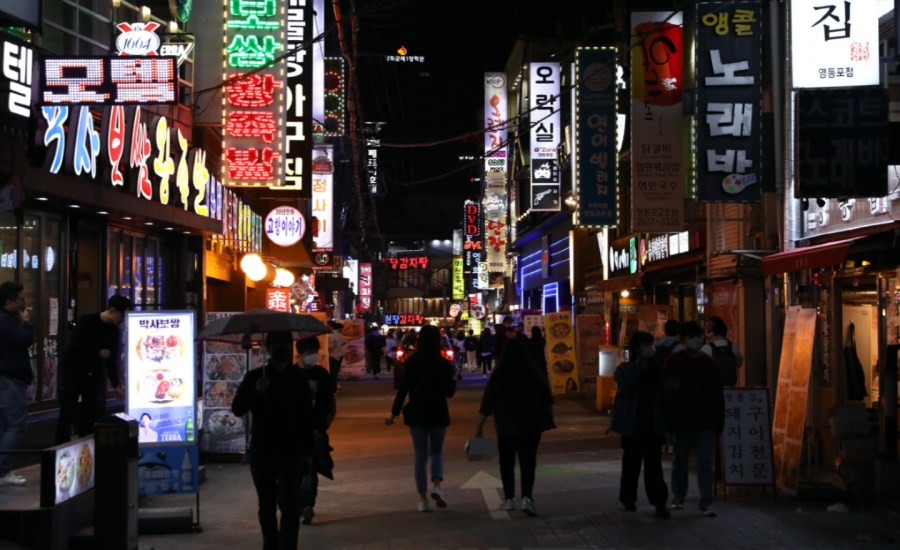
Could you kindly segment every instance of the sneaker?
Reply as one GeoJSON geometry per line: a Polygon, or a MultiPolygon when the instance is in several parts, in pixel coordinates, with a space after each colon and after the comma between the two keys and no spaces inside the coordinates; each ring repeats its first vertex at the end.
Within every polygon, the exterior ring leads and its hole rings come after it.
{"type": "Polygon", "coordinates": [[[447,508],[447,502],[443,499],[442,491],[440,487],[436,485],[433,489],[430,496],[434,499],[435,503],[438,508],[447,508]]]}
{"type": "Polygon", "coordinates": [[[22,486],[26,485],[27,481],[24,477],[18,475],[10,471],[4,476],[0,478],[0,485],[22,486]]]}
{"type": "Polygon", "coordinates": [[[428,503],[429,502],[422,500],[424,501],[420,501],[417,508],[419,512],[429,512],[430,510],[428,503]]]}
{"type": "Polygon", "coordinates": [[[682,509],[684,504],[683,500],[673,499],[671,506],[672,510],[680,510],[682,509]]]}
{"type": "Polygon", "coordinates": [[[660,505],[662,506],[657,506],[655,512],[655,516],[660,519],[671,519],[671,514],[668,509],[665,505],[660,505]]]}
{"type": "Polygon", "coordinates": [[[301,520],[302,524],[307,525],[311,524],[313,518],[315,514],[312,506],[306,506],[301,513],[301,520]]]}
{"type": "Polygon", "coordinates": [[[523,497],[522,499],[521,508],[522,512],[530,516],[536,516],[537,512],[534,506],[533,500],[529,497],[523,497]]]}
{"type": "Polygon", "coordinates": [[[710,507],[700,508],[700,515],[704,517],[711,518],[713,518],[717,516],[716,512],[710,507]]]}
{"type": "Polygon", "coordinates": [[[633,503],[623,503],[625,511],[632,512],[637,511],[636,505],[633,503]]]}
{"type": "Polygon", "coordinates": [[[502,505],[502,509],[506,511],[514,511],[515,509],[514,500],[512,499],[506,499],[502,505]]]}

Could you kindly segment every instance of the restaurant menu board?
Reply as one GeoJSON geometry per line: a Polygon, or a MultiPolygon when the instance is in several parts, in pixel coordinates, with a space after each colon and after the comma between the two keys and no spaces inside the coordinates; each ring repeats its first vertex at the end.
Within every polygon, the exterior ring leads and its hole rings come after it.
{"type": "Polygon", "coordinates": [[[778,376],[772,433],[776,485],[784,492],[791,495],[796,495],[805,426],[813,346],[816,324],[816,310],[812,308],[803,308],[799,306],[791,306],[788,310],[785,322],[784,334],[778,376]]]}
{"type": "Polygon", "coordinates": [[[343,328],[340,333],[345,338],[344,356],[340,372],[341,376],[345,378],[360,377],[365,374],[365,332],[364,321],[361,319],[348,319],[341,321],[343,328]]]}
{"type": "Polygon", "coordinates": [[[193,311],[139,311],[126,314],[127,414],[139,422],[138,440],[141,457],[139,461],[139,495],[148,495],[181,492],[196,492],[197,484],[177,481],[185,478],[197,480],[195,405],[195,324],[193,311]],[[187,473],[181,471],[182,465],[188,469],[187,473]],[[189,461],[183,457],[194,457],[189,461]]]}
{"type": "MultiPolygon", "coordinates": [[[[247,442],[244,418],[238,417],[231,412],[231,403],[239,385],[248,369],[259,368],[265,359],[262,348],[251,349],[249,353],[236,343],[206,341],[204,345],[203,361],[203,414],[200,447],[202,451],[219,454],[242,453],[246,451],[247,442]]],[[[230,317],[236,313],[230,312],[208,312],[206,319],[207,324],[216,319],[230,317]]]]}
{"type": "Polygon", "coordinates": [[[769,407],[768,388],[726,388],[724,392],[725,408],[725,421],[723,433],[720,439],[722,463],[722,479],[726,485],[774,485],[774,475],[769,407]]]}
{"type": "Polygon", "coordinates": [[[53,448],[44,453],[42,460],[41,493],[41,506],[46,507],[56,505],[68,500],[94,487],[95,479],[95,445],[93,436],[88,436],[53,448]]]}
{"type": "Polygon", "coordinates": [[[548,361],[548,372],[552,393],[556,395],[567,393],[578,393],[579,389],[578,383],[579,377],[575,347],[575,333],[573,329],[572,312],[560,312],[545,315],[546,333],[546,342],[548,361]]]}

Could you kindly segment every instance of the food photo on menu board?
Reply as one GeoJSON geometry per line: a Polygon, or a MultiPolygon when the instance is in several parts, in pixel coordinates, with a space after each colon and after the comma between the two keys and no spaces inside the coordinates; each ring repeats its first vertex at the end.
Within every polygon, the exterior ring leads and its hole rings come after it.
{"type": "Polygon", "coordinates": [[[127,321],[128,414],[139,421],[139,443],[159,443],[192,441],[195,435],[194,312],[128,312],[127,321]]]}
{"type": "Polygon", "coordinates": [[[49,506],[59,504],[93,488],[95,480],[95,446],[93,436],[88,436],[48,450],[42,460],[42,487],[41,506],[49,506]],[[51,487],[44,487],[44,478],[53,479],[52,496],[45,491],[50,491],[51,487]]]}

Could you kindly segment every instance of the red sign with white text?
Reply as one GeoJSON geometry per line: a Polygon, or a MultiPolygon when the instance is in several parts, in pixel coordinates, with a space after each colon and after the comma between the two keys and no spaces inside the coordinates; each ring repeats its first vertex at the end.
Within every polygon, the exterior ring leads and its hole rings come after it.
{"type": "Polygon", "coordinates": [[[372,283],[372,263],[359,263],[358,298],[358,309],[359,313],[367,313],[371,312],[373,308],[372,283]]]}
{"type": "Polygon", "coordinates": [[[290,288],[277,288],[272,287],[267,288],[266,299],[266,308],[270,310],[277,311],[290,312],[290,288]]]}

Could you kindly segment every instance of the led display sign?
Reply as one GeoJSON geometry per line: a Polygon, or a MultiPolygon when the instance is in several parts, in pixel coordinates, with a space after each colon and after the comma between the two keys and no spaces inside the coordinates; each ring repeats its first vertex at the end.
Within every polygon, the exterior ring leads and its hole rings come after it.
{"type": "Polygon", "coordinates": [[[155,56],[124,56],[120,57],[106,56],[52,56],[44,58],[40,80],[40,99],[44,105],[121,105],[176,104],[178,85],[175,58],[155,56]]]}
{"type": "Polygon", "coordinates": [[[288,206],[282,206],[272,210],[267,216],[265,222],[265,232],[270,241],[279,246],[286,247],[291,246],[300,241],[305,233],[306,225],[304,217],[298,209],[288,206]]]}
{"type": "Polygon", "coordinates": [[[373,309],[373,284],[372,276],[373,278],[372,264],[367,262],[359,262],[358,295],[358,313],[370,313],[373,309]]]}
{"type": "Polygon", "coordinates": [[[384,315],[384,324],[391,326],[420,326],[424,324],[426,318],[421,314],[410,314],[388,313],[384,315]]]}
{"type": "Polygon", "coordinates": [[[392,270],[423,269],[427,268],[429,262],[429,258],[424,256],[419,257],[386,258],[381,260],[385,267],[392,270]]]}

